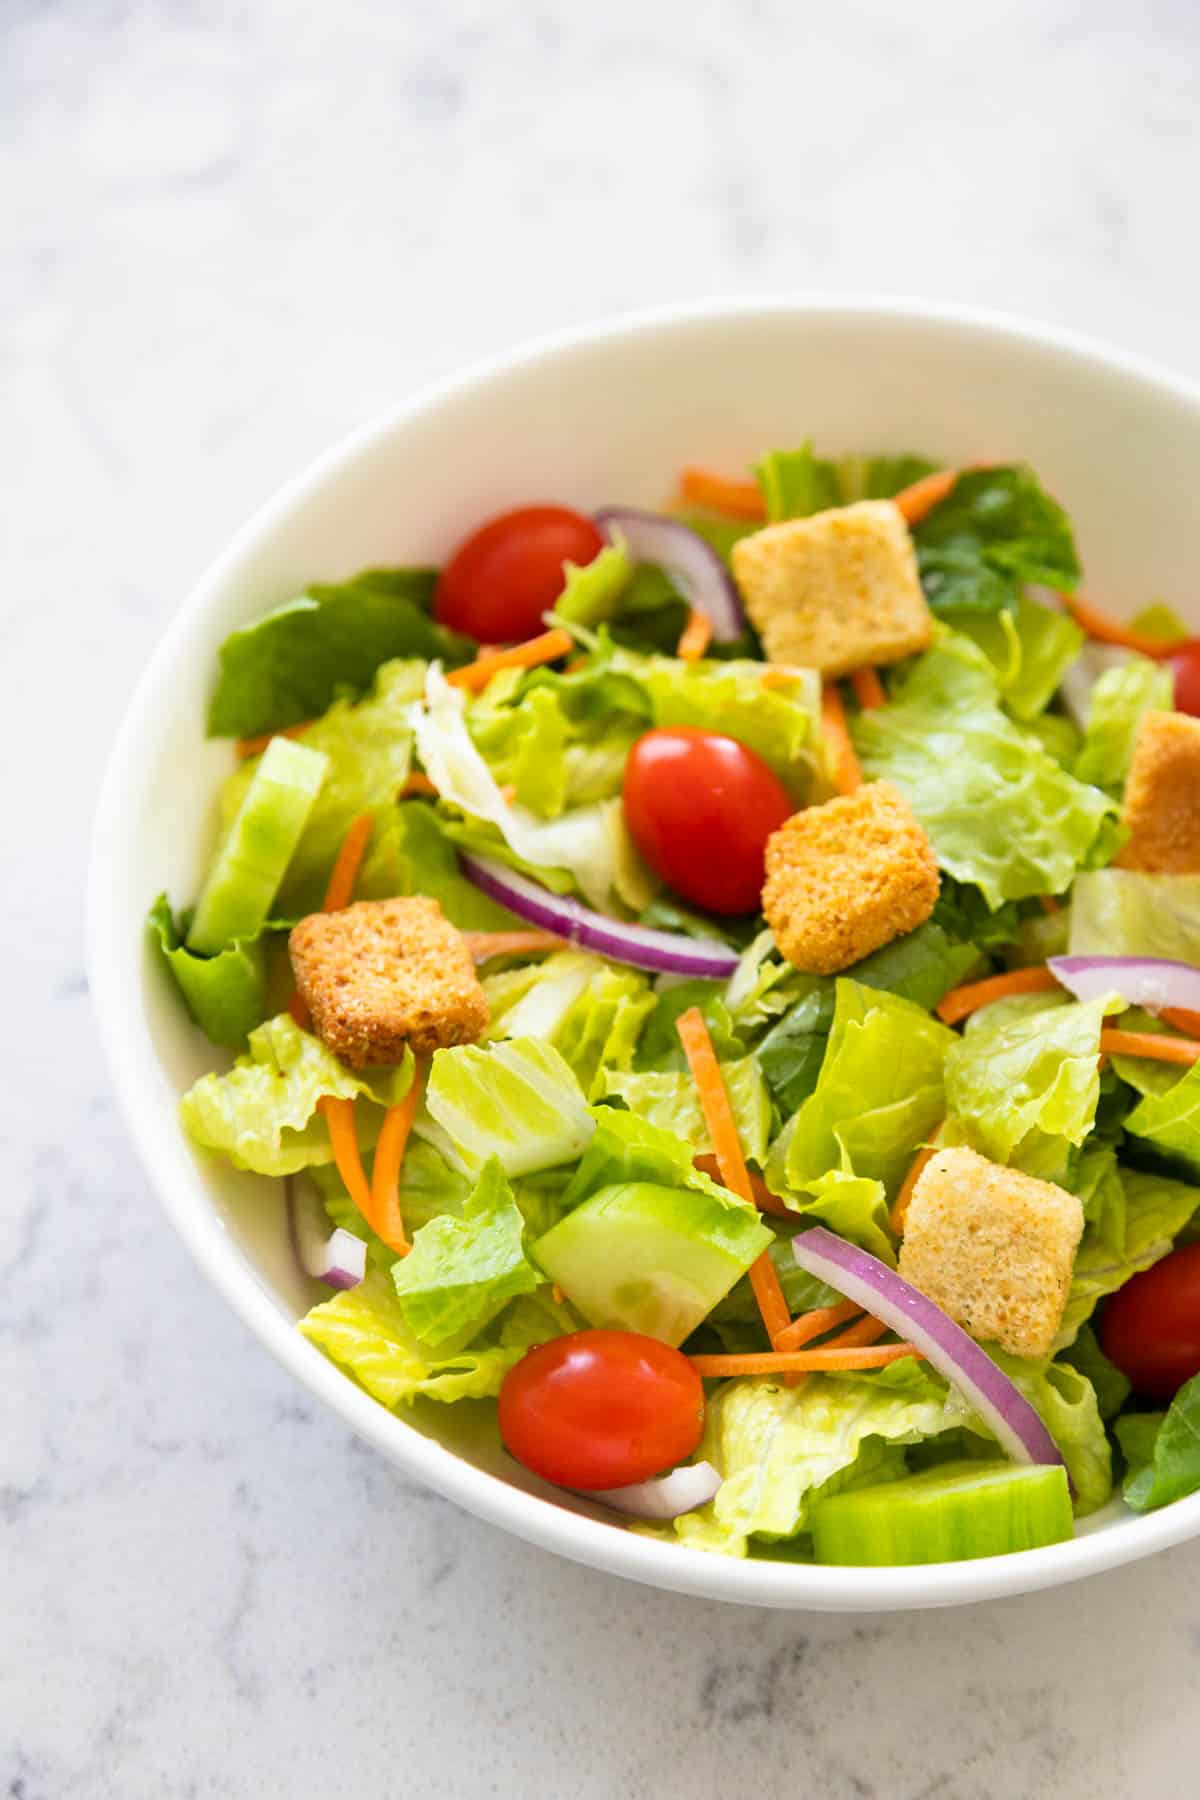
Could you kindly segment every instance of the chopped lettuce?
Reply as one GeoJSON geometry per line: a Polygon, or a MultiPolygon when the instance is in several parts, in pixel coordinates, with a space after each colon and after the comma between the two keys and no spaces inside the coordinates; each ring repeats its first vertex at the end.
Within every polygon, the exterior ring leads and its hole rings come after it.
{"type": "Polygon", "coordinates": [[[340,696],[361,694],[369,687],[379,667],[393,658],[439,658],[452,663],[466,661],[472,653],[471,642],[434,623],[429,613],[436,576],[430,569],[372,569],[342,583],[312,585],[304,595],[229,635],[219,649],[220,674],[209,708],[207,727],[210,736],[249,737],[318,717],[340,696]]]}
{"type": "Polygon", "coordinates": [[[636,1066],[640,1069],[668,1070],[686,1068],[686,1061],[675,1023],[684,1012],[696,1006],[701,1012],[718,1058],[724,1062],[745,1056],[746,1045],[735,1031],[725,999],[723,984],[699,978],[678,980],[655,995],[654,1009],[648,1016],[638,1044],[636,1066]]]}
{"type": "Polygon", "coordinates": [[[622,597],[633,576],[633,565],[625,541],[619,540],[602,549],[590,563],[580,566],[568,562],[564,564],[565,585],[555,604],[555,613],[571,623],[592,627],[610,620],[619,610],[622,597]]]}
{"type": "Polygon", "coordinates": [[[903,790],[928,833],[940,866],[959,881],[977,884],[993,909],[1003,901],[1064,891],[1079,869],[1110,858],[1118,842],[1114,803],[1106,794],[1075,779],[998,707],[995,677],[984,653],[961,636],[947,635],[892,682],[892,705],[859,715],[851,728],[867,776],[892,779],[903,790]]]}
{"type": "Polygon", "coordinates": [[[742,1033],[753,1032],[787,1011],[795,999],[808,990],[802,984],[811,978],[799,977],[796,970],[779,956],[771,930],[766,929],[756,935],[741,955],[737,967],[727,983],[724,1000],[735,1030],[742,1033]]]}
{"type": "Polygon", "coordinates": [[[443,1403],[496,1396],[507,1372],[526,1353],[523,1345],[483,1347],[435,1357],[419,1343],[405,1319],[402,1305],[387,1274],[369,1272],[364,1282],[314,1307],[299,1323],[299,1330],[383,1405],[392,1408],[424,1396],[443,1403]]]}
{"type": "Polygon", "coordinates": [[[572,1069],[552,1046],[527,1037],[478,1046],[467,1045],[435,1051],[423,1101],[413,1129],[442,1152],[451,1166],[476,1176],[490,1157],[497,1157],[505,1174],[514,1177],[571,1162],[580,1156],[593,1135],[594,1123],[572,1069]]]}
{"type": "Polygon", "coordinates": [[[1142,1512],[1158,1508],[1200,1490],[1200,1377],[1194,1377],[1177,1391],[1166,1413],[1132,1414],[1118,1421],[1115,1431],[1128,1465],[1123,1487],[1124,1500],[1135,1511],[1142,1512]]]}
{"type": "MultiPolygon", "coordinates": [[[[1000,611],[986,612],[971,608],[946,607],[941,615],[948,626],[972,639],[989,659],[995,671],[1001,699],[1007,710],[1022,721],[1033,722],[1050,703],[1066,670],[1071,666],[1085,642],[1084,634],[1070,616],[1019,594],[1014,604],[1000,611]]],[[[1081,779],[1092,780],[1081,770],[1075,770],[1081,779]]]]}
{"type": "Polygon", "coordinates": [[[521,927],[522,921],[487,896],[461,873],[458,855],[442,827],[437,811],[426,801],[413,799],[400,804],[373,833],[354,889],[358,899],[380,899],[400,895],[420,894],[438,900],[447,919],[462,930],[502,931],[521,927]]]}
{"type": "Polygon", "coordinates": [[[516,801],[544,819],[557,818],[566,808],[568,797],[566,748],[570,732],[568,722],[553,692],[545,687],[535,687],[517,704],[502,704],[521,680],[520,670],[501,673],[468,707],[468,722],[471,736],[484,757],[496,782],[514,788],[516,801]]]}
{"type": "Polygon", "coordinates": [[[587,952],[567,950],[548,956],[541,965],[532,964],[486,977],[483,984],[491,1012],[489,1038],[532,1036],[554,1045],[572,1069],[585,1093],[594,1098],[607,1070],[629,1070],[644,1022],[657,1004],[646,977],[633,969],[615,967],[587,952]]]}
{"type": "Polygon", "coordinates": [[[1103,869],[1079,875],[1071,893],[1069,947],[1071,955],[1113,955],[1157,957],[1200,965],[1200,875],[1153,874],[1121,869],[1103,869]]]}
{"type": "Polygon", "coordinates": [[[393,1264],[392,1277],[406,1323],[425,1347],[445,1355],[466,1348],[515,1297],[533,1292],[542,1279],[526,1257],[523,1246],[524,1220],[498,1159],[487,1161],[460,1215],[436,1217],[416,1231],[409,1255],[393,1264]]]}
{"type": "Polygon", "coordinates": [[[657,727],[686,726],[710,730],[732,737],[760,755],[798,798],[807,797],[818,771],[820,680],[815,671],[799,669],[786,685],[763,686],[764,663],[747,660],[684,662],[672,657],[638,657],[619,652],[614,666],[628,671],[643,687],[651,702],[653,723],[657,727]]]}
{"type": "Polygon", "coordinates": [[[1072,591],[1081,573],[1069,521],[1061,507],[1047,494],[1030,468],[1019,465],[999,465],[962,472],[951,494],[913,530],[923,587],[933,611],[968,608],[980,612],[996,612],[1015,605],[1025,583],[1072,591]]]}
{"type": "Polygon", "coordinates": [[[1143,1097],[1124,1122],[1129,1134],[1152,1146],[1195,1181],[1200,1182],[1200,1063],[1194,1064],[1181,1075],[1175,1066],[1147,1059],[1123,1057],[1113,1059],[1119,1075],[1138,1089],[1143,1097]]]}
{"type": "Polygon", "coordinates": [[[1174,684],[1171,669],[1142,656],[1132,656],[1127,662],[1105,670],[1096,681],[1092,691],[1084,741],[1074,763],[1076,778],[1116,793],[1121,792],[1132,758],[1134,743],[1143,714],[1149,709],[1170,710],[1174,707],[1174,684]]]}
{"type": "Polygon", "coordinates": [[[562,1197],[563,1208],[570,1209],[601,1189],[625,1183],[644,1182],[666,1187],[687,1188],[707,1193],[717,1185],[693,1165],[694,1150],[690,1142],[635,1112],[599,1105],[591,1109],[597,1128],[562,1197]]]}
{"type": "MultiPolygon", "coordinates": [[[[712,1153],[712,1145],[695,1085],[690,1073],[675,1070],[632,1072],[604,1070],[604,1095],[623,1100],[630,1111],[685,1140],[695,1153],[712,1153]]],[[[770,1096],[756,1058],[749,1056],[720,1065],[746,1160],[761,1166],[765,1162],[772,1115],[770,1096]]]]}
{"type": "Polygon", "coordinates": [[[1175,1239],[1200,1206],[1200,1188],[1156,1174],[1121,1168],[1125,1212],[1124,1227],[1119,1246],[1114,1247],[1112,1228],[1105,1232],[1092,1222],[1087,1225],[1076,1256],[1065,1312],[1056,1341],[1056,1352],[1073,1343],[1081,1325],[1089,1318],[1100,1300],[1119,1289],[1131,1276],[1153,1265],[1170,1251],[1175,1239]]]}
{"type": "MultiPolygon", "coordinates": [[[[452,1168],[432,1145],[414,1138],[410,1141],[401,1168],[398,1187],[400,1214],[410,1235],[436,1217],[460,1215],[473,1186],[468,1178],[452,1168]]],[[[318,1189],[331,1224],[361,1238],[368,1246],[368,1266],[389,1270],[397,1259],[395,1250],[381,1240],[368,1225],[345,1188],[335,1164],[311,1167],[306,1173],[318,1189]]]]}
{"type": "Polygon", "coordinates": [[[1132,1391],[1130,1380],[1105,1356],[1091,1324],[1083,1324],[1072,1345],[1062,1352],[1059,1363],[1071,1365],[1089,1380],[1095,1395],[1100,1416],[1106,1423],[1118,1414],[1132,1391]]]}
{"type": "Polygon", "coordinates": [[[225,1075],[209,1073],[196,1082],[180,1102],[180,1117],[190,1137],[203,1147],[225,1153],[237,1167],[276,1177],[334,1160],[327,1126],[316,1110],[320,1097],[351,1098],[362,1096],[384,1108],[401,1100],[411,1085],[414,1064],[409,1052],[400,1066],[355,1073],[346,1067],[316,1038],[284,1012],[249,1033],[248,1049],[225,1075]]]}
{"type": "Polygon", "coordinates": [[[536,1290],[515,1300],[503,1315],[499,1328],[499,1342],[506,1347],[516,1347],[526,1350],[560,1336],[580,1330],[583,1324],[581,1317],[567,1302],[555,1300],[551,1284],[543,1282],[536,1290]]]}
{"type": "Polygon", "coordinates": [[[147,925],[153,941],[178,986],[192,1019],[215,1044],[238,1050],[245,1045],[249,1032],[263,1020],[266,1012],[266,951],[262,941],[235,942],[213,956],[201,956],[186,948],[165,894],[160,895],[148,913],[147,925]]]}
{"type": "Polygon", "coordinates": [[[889,1212],[886,1189],[881,1181],[835,1169],[806,1183],[802,1201],[790,1195],[788,1202],[800,1216],[827,1226],[838,1235],[862,1247],[886,1263],[895,1265],[896,1257],[888,1227],[889,1212]]]}
{"type": "Polygon", "coordinates": [[[815,1090],[824,1060],[835,1009],[835,980],[831,977],[806,977],[804,990],[787,1011],[767,1032],[756,1047],[757,1058],[782,1114],[790,1118],[815,1090]]]}
{"type": "Polygon", "coordinates": [[[1069,1363],[1028,1361],[1008,1354],[991,1345],[988,1352],[1034,1407],[1060,1450],[1071,1481],[1075,1513],[1082,1517],[1104,1505],[1112,1493],[1111,1450],[1093,1385],[1085,1372],[1069,1363]]]}
{"type": "Polygon", "coordinates": [[[833,463],[814,456],[811,443],[807,442],[795,451],[770,451],[755,464],[754,473],[763,495],[768,523],[774,523],[808,515],[842,505],[843,499],[837,469],[833,463]]]}

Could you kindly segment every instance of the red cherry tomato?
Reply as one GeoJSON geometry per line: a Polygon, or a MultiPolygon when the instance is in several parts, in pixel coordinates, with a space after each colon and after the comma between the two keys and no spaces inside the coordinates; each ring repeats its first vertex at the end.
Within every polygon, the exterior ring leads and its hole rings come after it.
{"type": "Polygon", "coordinates": [[[1200,717],[1200,639],[1184,646],[1170,657],[1169,662],[1174,673],[1175,683],[1175,709],[1195,717],[1200,717]]]}
{"type": "Polygon", "coordinates": [[[511,1454],[535,1473],[556,1485],[601,1490],[643,1481],[672,1467],[693,1452],[703,1431],[704,1401],[701,1379],[688,1359],[679,1351],[645,1335],[617,1330],[588,1330],[566,1335],[531,1350],[506,1374],[498,1402],[500,1435],[511,1454]]]}
{"type": "Polygon", "coordinates": [[[563,561],[586,566],[604,548],[605,540],[592,520],[566,507],[542,505],[513,510],[491,519],[460,544],[441,573],[435,593],[434,612],[440,623],[487,643],[515,643],[536,635],[544,629],[543,615],[564,591],[563,561]]]}
{"type": "Polygon", "coordinates": [[[767,838],[796,810],[784,787],[762,758],[732,738],[688,726],[654,729],[635,742],[627,760],[624,779],[624,808],[629,829],[642,855],[676,893],[706,910],[727,915],[746,914],[758,910],[764,877],[764,855],[767,838]]]}
{"type": "Polygon", "coordinates": [[[1171,1253],[1149,1269],[1131,1278],[1106,1304],[1099,1333],[1104,1352],[1129,1379],[1139,1394],[1168,1400],[1186,1381],[1200,1372],[1200,1244],[1191,1244],[1171,1253]]]}

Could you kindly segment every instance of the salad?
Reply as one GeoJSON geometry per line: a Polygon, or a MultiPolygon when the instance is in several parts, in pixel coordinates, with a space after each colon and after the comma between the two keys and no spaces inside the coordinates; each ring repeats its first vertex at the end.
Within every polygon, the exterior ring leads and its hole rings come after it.
{"type": "Polygon", "coordinates": [[[1109,1501],[1143,1511],[1200,1489],[1200,653],[1162,602],[1124,625],[1084,599],[1069,517],[1027,466],[942,467],[918,455],[821,458],[808,446],[764,456],[746,482],[691,469],[663,511],[525,506],[475,528],[441,568],[377,568],[309,590],[226,638],[214,674],[208,732],[235,741],[214,857],[186,912],[159,896],[148,930],[215,1063],[181,1100],[182,1125],[200,1151],[283,1183],[295,1256],[312,1283],[302,1334],[384,1407],[468,1404],[518,1463],[632,1528],[723,1555],[902,1564],[1002,1553],[1058,1541],[1109,1501]]]}

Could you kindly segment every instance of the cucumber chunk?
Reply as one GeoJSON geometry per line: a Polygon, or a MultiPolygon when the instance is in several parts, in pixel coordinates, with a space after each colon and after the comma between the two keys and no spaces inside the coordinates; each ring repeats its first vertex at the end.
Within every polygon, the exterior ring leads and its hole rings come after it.
{"type": "Polygon", "coordinates": [[[1066,1472],[1062,1465],[1031,1465],[967,1460],[945,1464],[889,1484],[831,1495],[815,1504],[810,1519],[817,1562],[865,1565],[912,1565],[1000,1555],[1064,1541],[1073,1535],[1073,1518],[1066,1472]]]}
{"type": "Polygon", "coordinates": [[[309,816],[328,767],[328,756],[285,737],[275,737],[269,743],[211,868],[197,904],[187,938],[188,949],[201,954],[215,954],[234,941],[255,938],[265,922],[309,816]]]}

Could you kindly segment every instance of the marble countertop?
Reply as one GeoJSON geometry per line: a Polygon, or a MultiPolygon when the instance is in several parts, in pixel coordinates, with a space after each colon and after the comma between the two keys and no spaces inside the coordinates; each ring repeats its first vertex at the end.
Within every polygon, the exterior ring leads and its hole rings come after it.
{"type": "Polygon", "coordinates": [[[1198,241],[1185,206],[1200,158],[1200,14],[1190,0],[932,1],[906,16],[887,0],[820,9],[767,0],[722,3],[417,0],[302,7],[280,0],[13,0],[0,10],[0,496],[0,594],[6,634],[3,760],[10,853],[0,904],[8,1034],[20,1047],[0,1089],[5,1194],[0,1251],[0,1794],[18,1800],[82,1796],[703,1796],[783,1790],[838,1800],[980,1800],[1194,1795],[1200,1653],[1200,1543],[1072,1589],[953,1613],[857,1619],[751,1613],[646,1591],[565,1564],[503,1537],[401,1479],[291,1385],[202,1281],[161,1215],[115,1115],[89,1012],[80,938],[85,847],[100,763],[137,672],[181,595],[243,517],[316,451],[421,382],[524,335],[628,306],[724,291],[871,288],[982,302],[1078,325],[1200,374],[1198,241]]]}

